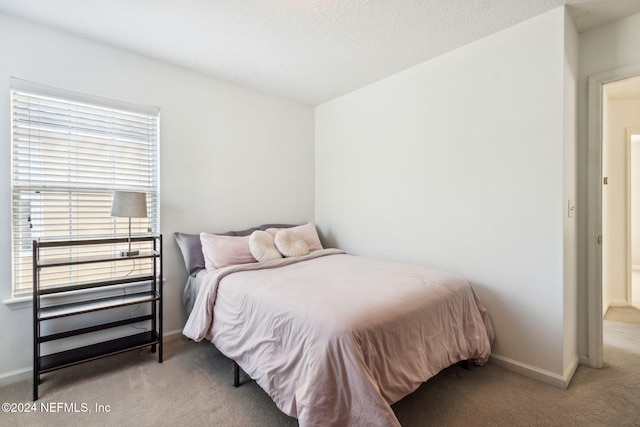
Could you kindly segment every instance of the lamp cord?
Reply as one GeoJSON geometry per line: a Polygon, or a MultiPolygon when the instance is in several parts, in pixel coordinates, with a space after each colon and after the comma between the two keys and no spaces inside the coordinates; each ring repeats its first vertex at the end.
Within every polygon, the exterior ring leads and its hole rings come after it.
{"type": "MultiPolygon", "coordinates": [[[[136,260],[132,258],[132,268],[122,277],[128,277],[135,270],[136,266],[136,260]]],[[[140,308],[140,304],[137,304],[129,313],[129,317],[131,318],[136,311],[140,308]]],[[[134,329],[139,330],[148,331],[148,328],[144,327],[138,327],[133,324],[129,325],[134,329]]],[[[124,284],[122,284],[122,289],[125,297],[128,295],[124,284]]]]}

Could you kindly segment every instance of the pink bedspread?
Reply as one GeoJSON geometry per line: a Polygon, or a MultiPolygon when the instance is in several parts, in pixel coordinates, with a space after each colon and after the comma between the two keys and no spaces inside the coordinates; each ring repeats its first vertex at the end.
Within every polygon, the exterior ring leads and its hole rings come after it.
{"type": "Polygon", "coordinates": [[[481,365],[488,359],[493,338],[493,330],[486,311],[467,281],[453,274],[419,266],[349,255],[334,249],[326,249],[301,257],[228,267],[208,273],[183,332],[187,337],[199,341],[205,338],[212,341],[221,352],[232,359],[267,392],[282,411],[298,419],[301,426],[399,426],[390,405],[417,389],[420,385],[443,369],[461,360],[474,359],[481,365]]]}

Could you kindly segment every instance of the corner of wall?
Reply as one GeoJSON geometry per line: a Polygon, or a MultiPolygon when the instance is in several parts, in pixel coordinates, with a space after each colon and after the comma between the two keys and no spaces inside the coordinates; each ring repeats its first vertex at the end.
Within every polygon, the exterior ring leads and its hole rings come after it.
{"type": "Polygon", "coordinates": [[[577,31],[569,15],[566,7],[564,7],[564,46],[563,50],[564,60],[563,105],[563,215],[563,346],[563,371],[572,366],[577,358],[578,346],[578,302],[578,226],[576,217],[580,212],[576,212],[577,182],[577,114],[578,62],[579,39],[577,31]]]}
{"type": "Polygon", "coordinates": [[[579,364],[579,359],[576,355],[564,370],[562,375],[558,374],[496,354],[492,354],[489,362],[508,370],[561,389],[567,389],[579,364]]]}

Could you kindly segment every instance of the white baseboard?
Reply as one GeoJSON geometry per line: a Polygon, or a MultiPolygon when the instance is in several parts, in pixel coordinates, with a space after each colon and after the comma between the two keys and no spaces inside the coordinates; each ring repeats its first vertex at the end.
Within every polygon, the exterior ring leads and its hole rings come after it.
{"type": "Polygon", "coordinates": [[[182,332],[183,329],[179,329],[170,331],[163,333],[163,338],[165,341],[172,341],[179,338],[183,337],[182,332]]]}
{"type": "Polygon", "coordinates": [[[490,358],[490,362],[498,366],[553,386],[558,388],[565,389],[569,386],[571,380],[579,364],[579,358],[576,356],[565,371],[563,375],[561,375],[532,366],[500,355],[492,354],[490,358]]]}
{"type": "Polygon", "coordinates": [[[569,386],[572,379],[576,371],[580,364],[580,357],[576,356],[575,356],[565,371],[563,375],[563,378],[565,382],[565,386],[564,387],[565,389],[569,386]]]}
{"type": "Polygon", "coordinates": [[[0,387],[8,385],[25,380],[31,379],[33,370],[30,366],[27,368],[23,368],[16,370],[11,371],[0,374],[0,387]]]}
{"type": "Polygon", "coordinates": [[[624,307],[628,306],[628,304],[626,300],[613,300],[609,302],[609,307],[624,307]]]}
{"type": "MultiPolygon", "coordinates": [[[[0,387],[8,385],[25,380],[32,380],[33,367],[27,367],[2,373],[0,373],[0,387]]],[[[182,336],[182,329],[177,329],[179,330],[175,330],[163,333],[163,338],[164,342],[172,341],[178,339],[182,336]]]]}
{"type": "Polygon", "coordinates": [[[603,308],[603,318],[605,317],[609,309],[613,307],[626,307],[630,304],[625,300],[610,300],[603,308]]]}

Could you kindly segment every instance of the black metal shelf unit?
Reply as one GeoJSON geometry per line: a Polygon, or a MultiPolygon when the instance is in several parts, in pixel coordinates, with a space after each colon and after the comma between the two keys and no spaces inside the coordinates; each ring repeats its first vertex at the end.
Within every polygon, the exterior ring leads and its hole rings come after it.
{"type": "Polygon", "coordinates": [[[115,249],[117,245],[128,242],[128,238],[115,238],[33,242],[33,392],[33,401],[37,400],[41,374],[85,362],[139,348],[150,347],[152,352],[158,351],[158,362],[162,364],[162,276],[162,234],[130,238],[132,242],[146,242],[152,249],[130,257],[121,257],[115,249]],[[151,267],[149,272],[133,275],[114,272],[95,280],[81,281],[72,279],[62,284],[50,285],[41,273],[47,268],[73,266],[95,263],[118,263],[132,260],[150,260],[151,267]],[[150,314],[120,318],[115,315],[110,321],[55,333],[41,334],[41,323],[61,318],[139,304],[150,304],[150,314]],[[150,330],[64,351],[41,355],[41,344],[57,340],[141,322],[149,322],[150,330]],[[143,289],[128,293],[122,288],[122,293],[94,298],[84,298],[80,301],[67,302],[55,302],[49,301],[43,306],[42,296],[58,295],[64,297],[89,289],[112,287],[125,284],[139,284],[143,289]],[[42,259],[42,251],[51,248],[69,249],[75,246],[81,246],[106,249],[102,255],[86,257],[69,257],[57,259],[42,259]]]}

